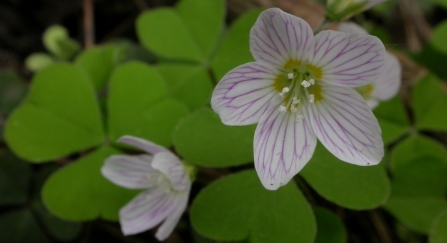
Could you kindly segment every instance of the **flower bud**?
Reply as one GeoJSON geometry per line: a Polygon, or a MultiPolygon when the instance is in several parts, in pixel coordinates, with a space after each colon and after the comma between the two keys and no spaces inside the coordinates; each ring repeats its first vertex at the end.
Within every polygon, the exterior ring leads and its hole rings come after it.
{"type": "Polygon", "coordinates": [[[326,6],[326,18],[332,22],[339,22],[347,19],[354,15],[369,9],[374,6],[383,2],[387,0],[328,0],[326,6]]]}

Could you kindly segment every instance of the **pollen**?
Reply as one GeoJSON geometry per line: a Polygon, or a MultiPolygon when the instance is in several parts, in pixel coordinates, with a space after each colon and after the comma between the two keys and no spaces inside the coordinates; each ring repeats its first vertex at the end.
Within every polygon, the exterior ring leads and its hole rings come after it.
{"type": "Polygon", "coordinates": [[[293,79],[294,77],[294,73],[288,73],[287,77],[288,75],[288,79],[293,79]]]}
{"type": "Polygon", "coordinates": [[[311,85],[308,81],[304,80],[301,82],[301,84],[302,86],[306,88],[307,88],[311,85]]]}
{"type": "Polygon", "coordinates": [[[280,112],[286,112],[287,111],[287,107],[283,105],[282,104],[279,108],[280,112]]]}

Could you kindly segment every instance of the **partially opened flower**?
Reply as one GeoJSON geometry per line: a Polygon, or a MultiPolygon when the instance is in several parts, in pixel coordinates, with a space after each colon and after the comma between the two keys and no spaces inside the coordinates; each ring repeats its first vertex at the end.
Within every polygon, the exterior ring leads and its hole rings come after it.
{"type": "Polygon", "coordinates": [[[120,186],[131,189],[149,189],[142,192],[121,209],[119,213],[119,218],[122,230],[125,235],[129,235],[139,233],[152,228],[164,221],[158,229],[155,235],[157,239],[161,241],[167,238],[174,229],[181,217],[186,207],[191,186],[191,181],[185,168],[177,157],[168,150],[151,142],[136,137],[128,136],[123,136],[117,141],[136,147],[149,154],[136,155],[132,156],[128,155],[113,155],[107,159],[101,170],[102,174],[108,179],[114,183],[120,186]]]}
{"type": "MultiPolygon", "coordinates": [[[[355,89],[361,94],[368,104],[372,109],[376,107],[380,101],[385,101],[390,99],[394,97],[398,92],[400,88],[401,84],[401,72],[402,68],[397,58],[393,55],[387,52],[385,66],[382,75],[373,82],[367,85],[360,87],[355,89]]],[[[339,23],[338,30],[343,32],[350,33],[369,34],[363,28],[356,24],[351,22],[339,23]]]]}
{"type": "Polygon", "coordinates": [[[388,0],[328,0],[326,4],[326,18],[333,22],[337,22],[345,20],[351,17],[356,14],[360,13],[369,9],[378,4],[379,4],[384,2],[388,0]]]}
{"type": "Polygon", "coordinates": [[[215,112],[219,114],[223,123],[229,125],[245,125],[259,123],[255,131],[254,144],[254,153],[255,167],[262,183],[267,189],[274,190],[285,184],[304,167],[313,154],[318,138],[327,149],[341,160],[358,165],[374,165],[379,163],[384,153],[380,127],[371,110],[359,94],[352,88],[367,85],[381,75],[385,60],[385,48],[378,38],[371,36],[330,31],[323,31],[314,36],[311,27],[303,20],[275,8],[262,12],[250,32],[250,49],[255,61],[235,68],[224,76],[213,92],[211,103],[215,112]]]}

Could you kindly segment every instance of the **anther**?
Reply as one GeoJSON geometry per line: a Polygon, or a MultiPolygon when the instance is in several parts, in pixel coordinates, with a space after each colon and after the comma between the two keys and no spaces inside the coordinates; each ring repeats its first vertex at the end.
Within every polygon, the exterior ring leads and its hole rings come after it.
{"type": "Polygon", "coordinates": [[[300,120],[303,120],[304,118],[304,116],[303,115],[299,115],[296,117],[300,120]]]}
{"type": "Polygon", "coordinates": [[[297,111],[298,110],[296,106],[292,106],[291,109],[292,114],[293,113],[297,111]]]}
{"type": "Polygon", "coordinates": [[[287,77],[288,75],[288,79],[293,79],[294,75],[293,73],[288,73],[287,77]]]}
{"type": "Polygon", "coordinates": [[[310,94],[309,97],[309,101],[310,103],[314,103],[315,99],[315,96],[312,94],[310,94]]]}
{"type": "Polygon", "coordinates": [[[309,82],[312,86],[313,85],[315,84],[315,80],[314,79],[310,79],[309,82]]]}
{"type": "Polygon", "coordinates": [[[295,95],[292,99],[292,104],[295,105],[299,103],[300,103],[300,101],[295,95]]]}
{"type": "Polygon", "coordinates": [[[301,84],[302,86],[306,88],[307,88],[311,85],[308,81],[304,80],[301,82],[301,84]]]}
{"type": "Polygon", "coordinates": [[[286,112],[287,110],[286,106],[282,105],[279,107],[280,112],[286,112]]]}
{"type": "Polygon", "coordinates": [[[284,87],[282,90],[283,95],[284,94],[290,91],[291,90],[287,87],[284,87]]]}

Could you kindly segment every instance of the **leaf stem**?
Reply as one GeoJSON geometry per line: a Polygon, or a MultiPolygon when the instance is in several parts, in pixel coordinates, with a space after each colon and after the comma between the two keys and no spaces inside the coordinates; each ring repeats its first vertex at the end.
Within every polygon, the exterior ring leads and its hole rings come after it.
{"type": "Polygon", "coordinates": [[[95,41],[94,32],[95,34],[94,23],[94,9],[93,0],[83,0],[83,12],[84,16],[83,20],[84,40],[84,45],[86,49],[87,49],[93,46],[95,41]]]}

